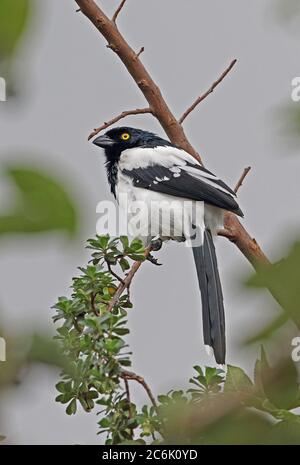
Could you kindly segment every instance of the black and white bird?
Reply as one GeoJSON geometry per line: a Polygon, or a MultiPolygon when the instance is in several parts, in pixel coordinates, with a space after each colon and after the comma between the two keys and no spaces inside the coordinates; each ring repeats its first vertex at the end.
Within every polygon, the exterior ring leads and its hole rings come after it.
{"type": "Polygon", "coordinates": [[[244,216],[235,199],[236,195],[225,183],[205,168],[194,158],[182,149],[150,132],[128,127],[120,127],[109,130],[106,134],[93,140],[94,144],[105,149],[107,176],[113,194],[119,203],[120,208],[130,209],[135,202],[148,206],[159,203],[161,207],[160,215],[141,217],[139,223],[143,228],[136,233],[147,243],[158,236],[163,240],[169,239],[180,241],[191,238],[191,231],[197,235],[197,242],[191,242],[202,300],[202,311],[204,343],[212,348],[217,364],[224,364],[226,351],[225,336],[225,322],[223,297],[213,238],[218,228],[223,227],[223,215],[225,210],[244,216]],[[185,215],[187,202],[192,203],[195,208],[191,210],[185,215]],[[161,217],[170,219],[162,221],[161,217]],[[125,196],[126,202],[122,200],[125,196]]]}

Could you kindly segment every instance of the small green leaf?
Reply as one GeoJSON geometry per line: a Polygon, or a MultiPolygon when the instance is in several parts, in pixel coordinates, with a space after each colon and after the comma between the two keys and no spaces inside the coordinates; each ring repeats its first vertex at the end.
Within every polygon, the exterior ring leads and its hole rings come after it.
{"type": "Polygon", "coordinates": [[[107,428],[109,427],[111,422],[110,421],[108,418],[104,418],[99,421],[99,425],[103,428],[107,428]]]}
{"type": "Polygon", "coordinates": [[[76,413],[77,409],[77,400],[74,398],[68,405],[66,409],[66,413],[69,415],[72,415],[76,413]]]}
{"type": "Polygon", "coordinates": [[[228,366],[227,373],[225,382],[224,386],[224,390],[225,392],[240,391],[249,391],[253,388],[253,384],[252,382],[245,372],[240,368],[235,366],[229,365],[228,366]]]}
{"type": "Polygon", "coordinates": [[[125,258],[121,258],[119,261],[119,263],[121,267],[123,272],[129,269],[130,267],[130,266],[128,262],[125,258]]]}

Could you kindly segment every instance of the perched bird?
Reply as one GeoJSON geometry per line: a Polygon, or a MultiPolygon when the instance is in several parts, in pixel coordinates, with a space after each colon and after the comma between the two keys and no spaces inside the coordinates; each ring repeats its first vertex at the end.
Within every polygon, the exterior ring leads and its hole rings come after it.
{"type": "Polygon", "coordinates": [[[169,239],[183,241],[197,235],[197,241],[190,240],[197,272],[202,302],[204,345],[212,347],[217,364],[224,364],[226,351],[225,336],[225,322],[223,297],[213,237],[223,224],[223,215],[225,210],[244,216],[235,199],[236,195],[225,183],[205,168],[192,156],[169,141],[165,140],[150,132],[130,127],[119,127],[110,130],[105,134],[93,140],[94,144],[105,150],[107,175],[111,190],[122,208],[130,209],[134,202],[151,207],[152,203],[160,205],[160,215],[149,215],[148,211],[139,218],[142,225],[137,234],[147,243],[158,237],[163,240],[169,239]],[[194,208],[186,208],[190,203],[194,208]]]}

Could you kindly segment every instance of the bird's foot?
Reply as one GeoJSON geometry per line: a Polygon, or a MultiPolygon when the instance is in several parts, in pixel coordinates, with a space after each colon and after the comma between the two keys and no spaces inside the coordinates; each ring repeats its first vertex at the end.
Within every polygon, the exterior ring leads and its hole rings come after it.
{"type": "Polygon", "coordinates": [[[147,260],[151,262],[153,264],[157,266],[161,266],[162,264],[163,263],[159,263],[158,260],[159,259],[157,259],[151,254],[149,254],[147,258],[147,260]]]}

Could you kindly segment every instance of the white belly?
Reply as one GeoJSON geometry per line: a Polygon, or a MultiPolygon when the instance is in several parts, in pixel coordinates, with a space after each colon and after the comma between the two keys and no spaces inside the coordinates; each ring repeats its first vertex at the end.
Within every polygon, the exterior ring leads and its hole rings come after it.
{"type": "Polygon", "coordinates": [[[123,226],[127,227],[127,235],[131,238],[139,237],[146,244],[153,238],[160,237],[164,240],[169,239],[180,241],[185,240],[189,241],[197,232],[197,242],[192,245],[198,245],[202,244],[202,235],[205,227],[209,227],[213,232],[223,224],[223,213],[221,209],[207,205],[203,202],[168,195],[142,188],[134,187],[130,178],[119,174],[119,181],[117,185],[116,194],[119,205],[123,226]]]}

